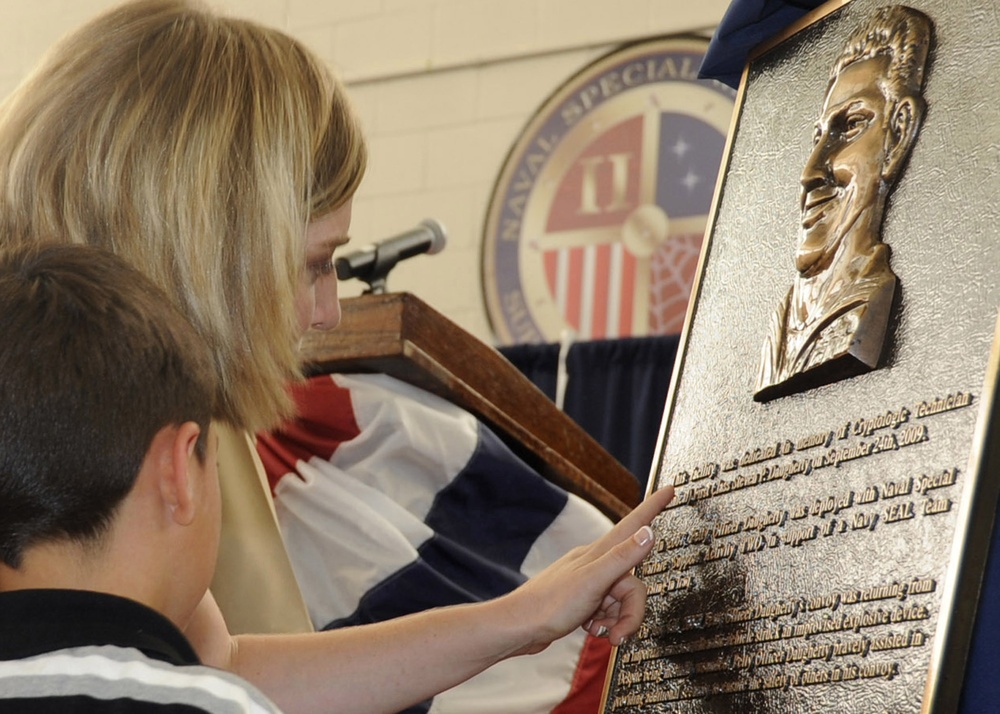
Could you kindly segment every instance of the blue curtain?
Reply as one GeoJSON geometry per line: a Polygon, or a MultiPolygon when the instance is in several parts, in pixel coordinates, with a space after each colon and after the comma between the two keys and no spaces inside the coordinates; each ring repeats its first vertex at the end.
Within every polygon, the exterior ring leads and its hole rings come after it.
{"type": "MultiPolygon", "coordinates": [[[[679,339],[678,335],[587,341],[573,344],[566,353],[566,372],[568,377],[563,406],[564,411],[635,476],[644,490],[651,466],[679,339]]],[[[560,346],[555,344],[505,346],[500,352],[552,399],[555,399],[560,346]]]]}
{"type": "Polygon", "coordinates": [[[753,48],[769,39],[811,10],[823,4],[824,0],[733,0],[713,35],[699,72],[701,78],[716,79],[734,88],[738,87],[748,55],[753,48]]]}

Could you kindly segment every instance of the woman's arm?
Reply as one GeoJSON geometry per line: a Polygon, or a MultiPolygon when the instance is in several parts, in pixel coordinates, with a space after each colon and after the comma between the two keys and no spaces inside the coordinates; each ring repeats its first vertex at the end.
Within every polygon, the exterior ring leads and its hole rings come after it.
{"type": "Polygon", "coordinates": [[[651,495],[602,538],[587,546],[574,549],[513,592],[486,602],[430,610],[381,623],[303,635],[243,635],[230,638],[209,595],[187,629],[190,638],[206,663],[226,668],[250,680],[290,714],[335,711],[367,714],[396,712],[464,681],[501,660],[516,655],[537,653],[581,625],[594,635],[607,635],[615,646],[638,629],[645,609],[645,586],[629,572],[652,550],[654,539],[648,525],[673,497],[669,486],[651,495]]]}

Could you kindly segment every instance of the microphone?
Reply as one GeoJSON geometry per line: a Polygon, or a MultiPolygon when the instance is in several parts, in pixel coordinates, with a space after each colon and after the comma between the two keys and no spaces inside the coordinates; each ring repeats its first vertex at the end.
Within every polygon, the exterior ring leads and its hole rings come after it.
{"type": "Polygon", "coordinates": [[[434,219],[426,219],[413,229],[368,246],[357,251],[335,259],[335,270],[338,278],[342,280],[357,278],[369,284],[370,289],[364,292],[385,293],[385,279],[388,273],[398,262],[423,253],[435,254],[444,249],[446,242],[446,234],[443,225],[434,219]]]}

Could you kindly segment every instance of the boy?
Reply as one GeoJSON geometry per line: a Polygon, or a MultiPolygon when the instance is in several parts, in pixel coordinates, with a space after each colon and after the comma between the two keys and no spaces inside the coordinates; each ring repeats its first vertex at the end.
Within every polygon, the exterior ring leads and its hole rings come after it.
{"type": "Polygon", "coordinates": [[[205,594],[214,569],[219,534],[220,504],[215,459],[216,439],[210,430],[217,376],[207,346],[152,282],[110,253],[79,245],[36,245],[0,249],[0,710],[21,712],[164,711],[273,712],[278,710],[261,694],[235,676],[202,666],[181,632],[205,594]]]}

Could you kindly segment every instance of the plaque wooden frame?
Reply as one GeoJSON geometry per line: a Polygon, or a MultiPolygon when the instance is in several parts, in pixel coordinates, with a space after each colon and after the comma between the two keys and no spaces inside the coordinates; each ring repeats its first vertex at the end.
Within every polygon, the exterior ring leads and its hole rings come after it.
{"type": "Polygon", "coordinates": [[[892,307],[885,347],[874,371],[804,388],[761,404],[752,400],[761,344],[772,311],[791,280],[800,206],[799,172],[811,150],[813,128],[833,63],[851,30],[880,7],[896,4],[885,0],[834,0],[751,57],[744,76],[665,411],[649,487],[675,486],[678,498],[657,521],[658,547],[637,571],[650,589],[647,618],[637,636],[614,652],[603,709],[606,714],[649,712],[956,712],[997,505],[1000,431],[997,409],[1000,321],[1000,209],[982,177],[997,168],[1000,131],[989,68],[1000,65],[1000,14],[971,0],[911,0],[905,3],[926,13],[935,24],[925,91],[928,113],[905,172],[889,201],[882,235],[900,282],[892,307]]]}

